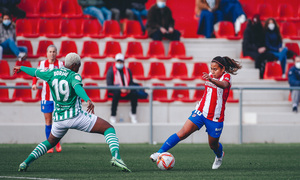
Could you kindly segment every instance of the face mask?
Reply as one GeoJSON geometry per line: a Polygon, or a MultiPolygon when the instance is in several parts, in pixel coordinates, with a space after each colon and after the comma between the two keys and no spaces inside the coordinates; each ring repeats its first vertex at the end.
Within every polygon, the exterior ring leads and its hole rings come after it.
{"type": "Polygon", "coordinates": [[[268,27],[272,32],[275,28],[275,24],[274,23],[270,23],[269,25],[268,23],[268,27]]]}
{"type": "Polygon", "coordinates": [[[3,20],[3,24],[6,26],[9,26],[11,24],[11,20],[7,19],[8,20],[3,20]]]}
{"type": "Polygon", "coordinates": [[[300,62],[296,62],[298,63],[295,63],[295,67],[298,69],[300,69],[300,62]]]}
{"type": "Polygon", "coordinates": [[[115,63],[117,64],[115,65],[117,69],[122,69],[124,66],[124,64],[119,63],[115,63]]]}
{"type": "Polygon", "coordinates": [[[166,3],[164,2],[157,2],[157,6],[160,8],[164,8],[166,5],[166,3]]]}

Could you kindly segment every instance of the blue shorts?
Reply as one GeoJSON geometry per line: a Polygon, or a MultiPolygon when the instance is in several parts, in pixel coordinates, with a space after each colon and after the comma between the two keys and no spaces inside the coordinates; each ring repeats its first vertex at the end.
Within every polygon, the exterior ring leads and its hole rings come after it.
{"type": "Polygon", "coordinates": [[[55,102],[51,101],[42,100],[41,103],[41,111],[44,113],[52,113],[54,110],[54,103],[55,102]]]}
{"type": "Polygon", "coordinates": [[[200,130],[203,125],[207,126],[206,127],[206,131],[211,137],[218,138],[220,137],[223,129],[223,122],[216,122],[209,120],[203,116],[203,115],[200,111],[196,110],[194,110],[191,115],[188,119],[192,121],[195,125],[197,125],[200,130]]]}

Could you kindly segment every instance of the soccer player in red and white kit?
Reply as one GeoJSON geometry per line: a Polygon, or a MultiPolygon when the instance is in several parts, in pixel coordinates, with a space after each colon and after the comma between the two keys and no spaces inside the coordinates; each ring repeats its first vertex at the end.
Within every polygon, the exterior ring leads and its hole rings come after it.
{"type": "Polygon", "coordinates": [[[224,114],[226,101],[228,97],[231,86],[231,74],[235,75],[237,70],[241,68],[241,65],[236,61],[228,57],[224,57],[216,56],[211,62],[211,72],[208,74],[203,72],[203,79],[206,80],[205,85],[205,91],[201,99],[196,106],[195,109],[190,116],[183,126],[182,129],[168,138],[159,150],[158,152],[152,154],[150,158],[153,162],[157,161],[158,156],[162,153],[167,151],[173,147],[179,142],[184,139],[197,130],[199,130],[204,124],[206,127],[206,131],[208,134],[208,141],[210,147],[216,155],[215,160],[212,166],[212,169],[217,169],[221,166],[224,155],[223,148],[221,143],[219,143],[219,139],[223,129],[224,114]]]}
{"type": "MultiPolygon", "coordinates": [[[[44,114],[45,120],[45,128],[46,138],[48,139],[49,136],[51,131],[52,125],[52,114],[54,110],[54,104],[53,100],[48,83],[45,81],[43,81],[43,85],[41,95],[41,110],[44,114]]],[[[51,45],[47,47],[47,60],[45,60],[41,61],[38,67],[38,69],[46,70],[51,69],[58,69],[64,66],[63,62],[56,59],[57,54],[57,50],[56,46],[52,45],[51,45]]],[[[36,84],[38,79],[35,77],[33,77],[32,89],[34,90],[38,89],[36,84]]],[[[61,152],[61,146],[59,142],[56,146],[56,150],[57,152],[61,152]]],[[[49,153],[53,153],[55,149],[51,148],[48,152],[49,153]]]]}

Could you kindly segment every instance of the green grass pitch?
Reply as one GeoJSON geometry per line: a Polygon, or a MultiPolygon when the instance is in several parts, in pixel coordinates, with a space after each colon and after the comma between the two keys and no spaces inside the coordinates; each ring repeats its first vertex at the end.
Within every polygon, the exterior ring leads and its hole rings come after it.
{"type": "Polygon", "coordinates": [[[155,164],[151,162],[149,158],[150,154],[158,150],[161,145],[137,144],[120,144],[121,157],[132,171],[132,173],[127,173],[123,172],[118,168],[111,166],[109,162],[111,158],[107,144],[62,144],[62,153],[46,154],[30,165],[27,172],[17,172],[18,166],[36,146],[32,144],[0,144],[0,179],[68,179],[72,180],[77,179],[149,179],[153,180],[160,179],[183,179],[187,180],[192,179],[273,179],[300,179],[300,144],[244,144],[240,145],[224,144],[225,157],[222,166],[217,170],[212,170],[211,167],[214,160],[214,154],[209,148],[208,144],[187,144],[181,143],[169,151],[175,156],[175,166],[172,170],[166,171],[162,171],[157,168],[155,164]]]}

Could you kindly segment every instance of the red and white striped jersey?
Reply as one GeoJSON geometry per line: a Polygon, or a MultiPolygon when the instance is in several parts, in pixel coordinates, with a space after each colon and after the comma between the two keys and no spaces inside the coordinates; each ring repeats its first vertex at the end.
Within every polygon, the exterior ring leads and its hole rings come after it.
{"type": "MultiPolygon", "coordinates": [[[[54,69],[58,69],[65,66],[63,62],[56,59],[54,63],[49,63],[48,59],[46,60],[40,61],[40,62],[37,69],[41,69],[46,70],[51,69],[49,70],[56,68],[54,69]]],[[[43,85],[41,95],[41,100],[53,101],[49,86],[47,82],[45,81],[43,81],[43,85]]],[[[36,84],[37,80],[36,76],[35,78],[34,76],[32,85],[36,84]]]]}
{"type": "MultiPolygon", "coordinates": [[[[225,73],[217,80],[222,81],[226,81],[230,83],[229,87],[225,89],[223,89],[208,81],[205,82],[205,91],[202,98],[201,99],[197,104],[195,109],[200,111],[207,119],[217,122],[223,122],[224,120],[225,104],[229,95],[230,90],[231,86],[231,75],[227,73],[225,73]]],[[[212,77],[211,72],[210,75],[212,77]]]]}

